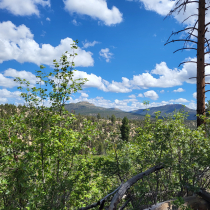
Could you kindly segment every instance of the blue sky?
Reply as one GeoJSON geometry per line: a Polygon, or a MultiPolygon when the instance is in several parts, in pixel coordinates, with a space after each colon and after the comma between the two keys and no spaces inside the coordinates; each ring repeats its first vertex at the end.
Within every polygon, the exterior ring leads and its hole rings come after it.
{"type": "MultiPolygon", "coordinates": [[[[181,62],[188,60],[196,60],[196,51],[188,50],[172,53],[183,46],[182,41],[163,46],[173,31],[178,31],[187,26],[192,26],[195,21],[195,16],[190,18],[183,24],[183,20],[190,15],[197,12],[197,3],[190,4],[185,13],[176,14],[164,20],[164,18],[174,6],[174,1],[166,0],[73,0],[54,1],[50,0],[0,0],[0,104],[10,103],[16,105],[24,103],[17,88],[19,84],[13,81],[16,76],[28,80],[33,88],[36,84],[36,75],[35,70],[39,70],[39,65],[44,65],[46,74],[53,71],[53,59],[59,59],[65,51],[71,52],[72,40],[79,40],[77,51],[78,55],[75,59],[76,69],[75,78],[86,78],[90,80],[83,86],[83,90],[73,95],[67,103],[75,103],[81,101],[87,101],[96,105],[108,108],[114,107],[129,111],[144,108],[143,101],[149,101],[151,107],[169,104],[183,104],[192,109],[196,109],[196,80],[188,78],[196,76],[196,65],[192,63],[187,63],[178,67],[181,62]]],[[[173,38],[181,38],[187,35],[183,33],[173,38]]],[[[47,100],[44,105],[49,106],[51,101],[47,100]]],[[[206,21],[210,20],[210,14],[207,14],[206,21]]],[[[206,68],[206,73],[210,73],[209,68],[206,68]]],[[[209,57],[206,57],[206,62],[209,62],[209,57]]],[[[208,92],[205,99],[208,100],[208,92]]],[[[208,77],[205,81],[210,82],[208,77]]]]}

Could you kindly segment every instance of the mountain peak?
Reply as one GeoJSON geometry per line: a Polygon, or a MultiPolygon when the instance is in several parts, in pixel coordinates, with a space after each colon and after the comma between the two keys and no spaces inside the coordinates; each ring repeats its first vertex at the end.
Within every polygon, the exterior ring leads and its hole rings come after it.
{"type": "Polygon", "coordinates": [[[86,101],[80,101],[82,102],[78,102],[77,104],[82,105],[95,106],[95,105],[86,101]]]}

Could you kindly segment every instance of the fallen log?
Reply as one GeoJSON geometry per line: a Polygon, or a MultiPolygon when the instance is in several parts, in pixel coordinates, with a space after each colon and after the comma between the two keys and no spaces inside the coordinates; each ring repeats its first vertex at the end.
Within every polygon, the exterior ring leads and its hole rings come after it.
{"type": "Polygon", "coordinates": [[[161,165],[155,166],[151,168],[146,171],[139,174],[138,174],[127,181],[126,183],[122,184],[122,185],[113,198],[109,207],[108,210],[116,210],[117,208],[117,204],[119,203],[123,196],[130,187],[134,184],[140,179],[144,178],[144,177],[149,175],[150,174],[163,168],[164,168],[163,164],[159,164],[161,165]]]}
{"type": "Polygon", "coordinates": [[[97,202],[86,207],[79,208],[78,210],[87,210],[95,207],[99,205],[100,205],[99,209],[103,209],[104,204],[107,198],[111,195],[115,193],[122,185],[122,183],[118,188],[111,193],[107,195],[103,198],[97,202]]]}

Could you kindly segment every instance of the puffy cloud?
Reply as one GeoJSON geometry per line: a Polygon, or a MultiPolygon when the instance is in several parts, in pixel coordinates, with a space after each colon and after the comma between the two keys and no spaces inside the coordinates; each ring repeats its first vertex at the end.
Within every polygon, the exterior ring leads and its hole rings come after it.
{"type": "Polygon", "coordinates": [[[14,78],[8,78],[4,75],[1,73],[0,74],[0,86],[3,87],[8,88],[12,88],[18,85],[17,84],[13,79],[14,78]]]}
{"type": "Polygon", "coordinates": [[[121,93],[127,93],[132,91],[132,89],[128,88],[122,84],[124,83],[122,82],[123,83],[119,82],[112,81],[112,83],[107,85],[107,87],[108,91],[112,92],[121,93]]]}
{"type": "Polygon", "coordinates": [[[7,103],[12,102],[12,99],[14,102],[14,99],[20,101],[21,99],[20,95],[21,93],[22,92],[18,91],[11,92],[6,89],[0,89],[0,104],[4,104],[7,103]]]}
{"type": "Polygon", "coordinates": [[[161,90],[160,93],[164,93],[164,90],[161,90]]]}
{"type": "Polygon", "coordinates": [[[46,18],[47,21],[51,21],[49,17],[46,18]]]}
{"type": "Polygon", "coordinates": [[[0,98],[0,104],[4,104],[8,102],[7,98],[0,98]]]}
{"type": "Polygon", "coordinates": [[[99,53],[100,56],[105,58],[107,63],[108,62],[109,62],[113,54],[114,53],[110,53],[109,50],[109,48],[104,48],[106,49],[101,49],[101,51],[99,53]]]}
{"type": "Polygon", "coordinates": [[[44,7],[47,6],[51,7],[50,6],[50,0],[14,0],[1,0],[0,3],[0,7],[1,9],[5,9],[7,10],[14,15],[27,16],[35,14],[35,15],[39,16],[39,11],[37,7],[37,5],[40,5],[44,7]]]}
{"type": "Polygon", "coordinates": [[[109,26],[120,23],[123,21],[122,14],[117,7],[113,6],[112,9],[110,9],[108,8],[106,0],[93,0],[89,1],[85,0],[63,0],[63,1],[65,5],[65,10],[71,13],[71,14],[76,13],[83,15],[87,15],[93,18],[93,19],[97,19],[103,22],[104,22],[105,25],[109,26]]]}
{"type": "Polygon", "coordinates": [[[197,99],[197,92],[194,92],[193,94],[193,98],[197,99]]]}
{"type": "Polygon", "coordinates": [[[173,90],[173,92],[182,92],[186,91],[182,88],[178,88],[177,90],[173,90]]]}
{"type": "Polygon", "coordinates": [[[89,43],[86,39],[85,42],[81,42],[83,43],[83,48],[86,48],[94,46],[96,44],[101,43],[97,41],[90,42],[89,43]]]}
{"type": "Polygon", "coordinates": [[[86,93],[81,93],[81,97],[86,98],[90,96],[86,93]]]}
{"type": "MultiPolygon", "coordinates": [[[[13,77],[11,78],[20,77],[21,79],[25,79],[31,83],[29,84],[33,86],[36,85],[36,81],[38,81],[36,77],[33,73],[23,70],[24,71],[18,71],[14,69],[10,68],[6,70],[5,70],[3,75],[6,77],[13,77]]],[[[8,86],[6,87],[10,87],[19,86],[20,84],[13,81],[13,79],[11,80],[15,83],[8,83],[8,86]]],[[[43,85],[44,83],[45,82],[40,83],[43,85]]],[[[3,86],[1,82],[0,86],[3,86]]],[[[7,79],[9,80],[9,78],[4,78],[7,79]]]]}
{"type": "Polygon", "coordinates": [[[20,97],[21,92],[19,91],[17,91],[11,92],[6,89],[0,89],[0,98],[15,98],[20,97]]]}
{"type": "MultiPolygon", "coordinates": [[[[66,51],[72,53],[71,45],[74,41],[70,38],[61,39],[60,44],[55,47],[49,44],[43,44],[40,48],[38,43],[33,40],[33,35],[29,29],[24,25],[16,26],[10,21],[0,23],[0,46],[1,50],[0,55],[0,64],[4,61],[12,60],[13,59],[21,63],[30,62],[34,63],[38,65],[42,64],[51,65],[54,59],[59,60],[62,54],[66,51]]],[[[91,52],[87,52],[78,47],[75,51],[79,56],[76,56],[74,61],[76,66],[93,66],[94,63],[91,52]]]]}
{"type": "MultiPolygon", "coordinates": [[[[90,87],[94,87],[106,92],[116,92],[125,93],[133,91],[127,87],[127,78],[122,78],[122,82],[118,82],[112,81],[112,83],[109,82],[94,74],[87,74],[86,72],[82,71],[74,71],[74,79],[85,78],[89,79],[88,80],[84,85],[83,87],[86,88],[90,87]]],[[[37,81],[39,81],[33,73],[24,70],[20,71],[15,70],[15,69],[10,68],[6,70],[5,70],[3,74],[0,73],[0,87],[2,86],[3,87],[12,88],[21,84],[14,82],[14,78],[16,77],[20,77],[21,79],[25,79],[30,82],[30,86],[28,87],[33,87],[35,86],[37,81]]],[[[56,78],[52,76],[48,78],[51,79],[55,81],[56,84],[58,81],[56,78]]],[[[26,87],[26,84],[22,86],[26,87]]],[[[44,85],[43,81],[41,84],[44,85]]],[[[70,82],[69,85],[71,84],[70,82]]]]}
{"type": "MultiPolygon", "coordinates": [[[[135,1],[141,2],[146,10],[153,11],[159,14],[159,15],[166,16],[171,10],[175,8],[175,5],[176,1],[166,0],[156,1],[158,0],[137,0],[135,1]]],[[[180,23],[188,17],[193,14],[197,14],[197,3],[187,4],[186,10],[187,11],[183,12],[178,13],[180,14],[174,13],[171,15],[180,22],[180,23]]],[[[195,16],[192,16],[185,21],[185,23],[191,25],[195,22],[196,18],[195,16]]],[[[129,1],[133,1],[131,0],[126,0],[129,1]]]]}
{"type": "Polygon", "coordinates": [[[77,71],[75,72],[74,73],[74,79],[85,78],[89,79],[88,80],[85,84],[84,87],[94,87],[104,91],[108,91],[106,86],[105,83],[109,83],[101,78],[101,77],[91,73],[92,74],[87,74],[86,72],[82,71],[77,71]]]}
{"type": "Polygon", "coordinates": [[[193,101],[191,101],[187,106],[188,108],[196,110],[197,108],[197,104],[193,101]]]}
{"type": "Polygon", "coordinates": [[[144,96],[149,98],[153,100],[157,100],[159,97],[157,93],[153,90],[151,90],[146,92],[145,91],[144,96]]]}
{"type": "Polygon", "coordinates": [[[127,97],[135,99],[137,97],[133,94],[131,95],[130,95],[127,97]]]}
{"type": "Polygon", "coordinates": [[[170,100],[170,102],[177,103],[184,103],[189,102],[189,101],[183,98],[181,98],[174,100],[175,99],[170,100]]]}
{"type": "Polygon", "coordinates": [[[159,14],[164,16],[168,14],[174,5],[175,2],[170,0],[164,0],[160,1],[154,0],[138,0],[143,3],[146,10],[154,11],[158,13],[159,14]]]}
{"type": "MultiPolygon", "coordinates": [[[[164,88],[178,86],[182,85],[185,82],[192,84],[196,84],[196,79],[188,79],[196,76],[196,64],[194,63],[185,63],[180,70],[176,68],[172,69],[169,68],[165,62],[160,62],[162,63],[156,64],[155,70],[154,68],[150,73],[148,72],[133,76],[133,79],[129,80],[129,84],[134,88],[138,87],[143,89],[147,88],[156,87],[164,88]],[[156,77],[152,75],[157,75],[156,77]]],[[[210,74],[210,66],[207,66],[205,69],[206,74],[210,74]]],[[[188,61],[195,61],[198,59],[194,58],[189,58],[185,60],[188,61]]],[[[206,55],[205,60],[208,63],[210,60],[206,55]]],[[[206,81],[210,83],[210,77],[206,77],[206,81]]]]}
{"type": "Polygon", "coordinates": [[[137,98],[138,97],[144,97],[142,93],[138,94],[137,98]]]}

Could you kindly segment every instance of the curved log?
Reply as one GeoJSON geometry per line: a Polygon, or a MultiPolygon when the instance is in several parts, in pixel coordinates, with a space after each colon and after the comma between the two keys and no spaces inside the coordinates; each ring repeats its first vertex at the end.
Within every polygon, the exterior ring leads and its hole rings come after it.
{"type": "Polygon", "coordinates": [[[85,207],[80,208],[77,210],[87,210],[95,207],[99,205],[100,205],[99,209],[103,209],[104,204],[107,198],[111,195],[115,193],[122,185],[122,183],[120,186],[111,193],[107,195],[102,199],[95,203],[85,207]]]}
{"type": "Polygon", "coordinates": [[[130,179],[120,187],[120,188],[113,198],[109,207],[108,210],[116,210],[117,206],[118,202],[119,203],[123,196],[130,187],[134,184],[140,179],[141,179],[150,174],[163,168],[164,168],[163,164],[159,164],[161,165],[155,166],[151,168],[146,171],[139,174],[138,174],[130,179]]]}

